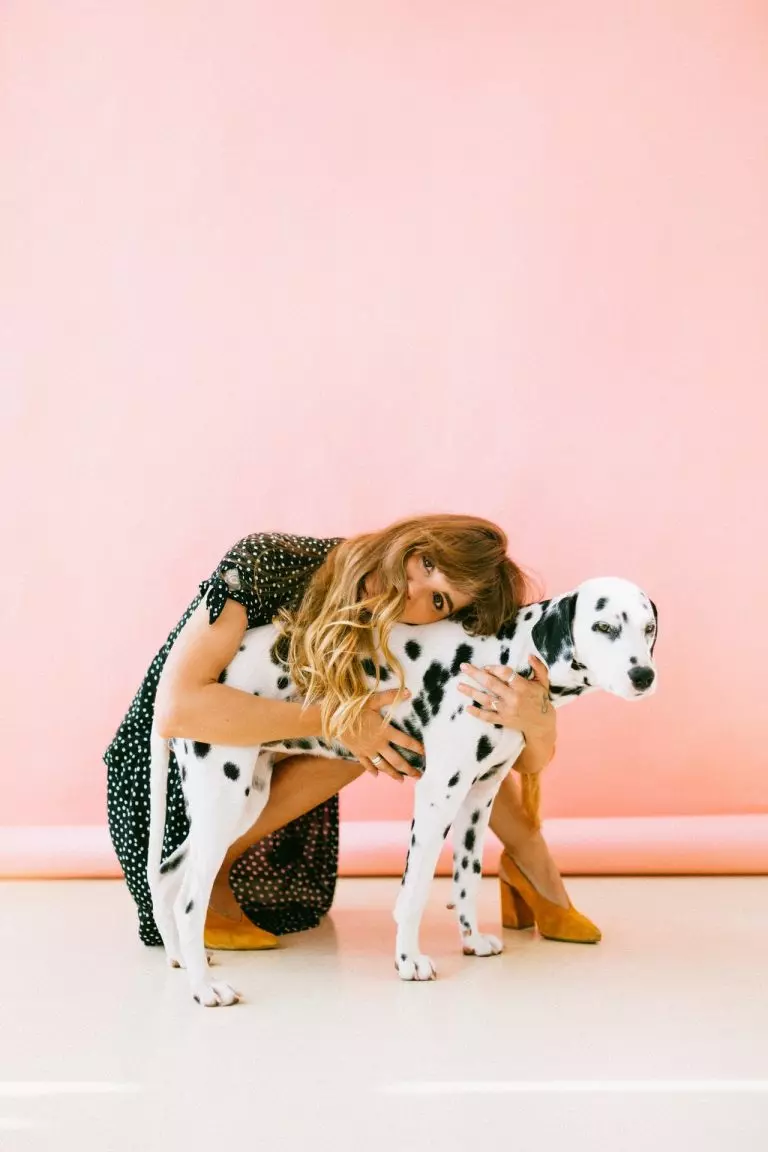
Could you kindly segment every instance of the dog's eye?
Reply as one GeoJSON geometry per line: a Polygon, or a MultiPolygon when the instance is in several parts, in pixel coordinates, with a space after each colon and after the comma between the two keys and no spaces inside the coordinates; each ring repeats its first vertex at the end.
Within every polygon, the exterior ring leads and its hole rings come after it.
{"type": "Polygon", "coordinates": [[[613,630],[612,626],[607,623],[602,621],[597,621],[593,626],[593,630],[608,634],[610,634],[613,630]]]}
{"type": "Polygon", "coordinates": [[[646,635],[653,635],[655,632],[655,625],[649,624],[645,630],[646,635]]]}

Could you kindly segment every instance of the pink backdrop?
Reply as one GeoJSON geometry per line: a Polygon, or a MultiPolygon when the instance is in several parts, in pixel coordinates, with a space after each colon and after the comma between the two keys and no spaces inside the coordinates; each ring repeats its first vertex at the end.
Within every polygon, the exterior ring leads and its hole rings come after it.
{"type": "MultiPolygon", "coordinates": [[[[417,511],[466,510],[494,518],[509,531],[514,556],[541,574],[548,592],[564,590],[590,574],[622,574],[642,582],[660,606],[660,694],[642,707],[596,697],[562,713],[559,754],[544,783],[549,817],[768,812],[761,704],[768,546],[762,518],[768,370],[768,22],[765,4],[662,0],[631,3],[259,2],[5,2],[2,6],[0,368],[3,390],[3,743],[0,824],[100,824],[105,817],[101,755],[155,651],[221,553],[242,533],[275,528],[311,534],[350,534],[417,511]]],[[[343,794],[346,818],[385,820],[407,815],[411,789],[367,778],[343,794]]]]}

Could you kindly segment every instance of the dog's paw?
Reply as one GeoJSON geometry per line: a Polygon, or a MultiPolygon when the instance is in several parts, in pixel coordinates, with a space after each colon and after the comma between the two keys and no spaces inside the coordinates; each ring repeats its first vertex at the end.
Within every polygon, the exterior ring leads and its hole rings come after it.
{"type": "Polygon", "coordinates": [[[193,989],[193,997],[196,1002],[206,1007],[229,1006],[237,1003],[240,999],[240,995],[227,983],[211,983],[201,984],[193,989]]]}
{"type": "Polygon", "coordinates": [[[503,950],[503,944],[498,938],[492,935],[477,933],[473,933],[462,938],[462,947],[465,955],[473,955],[482,957],[500,954],[503,950]]]}
{"type": "Polygon", "coordinates": [[[403,953],[396,958],[395,966],[400,978],[405,981],[426,981],[435,979],[437,973],[433,962],[429,956],[424,954],[416,954],[409,956],[403,953]]]}

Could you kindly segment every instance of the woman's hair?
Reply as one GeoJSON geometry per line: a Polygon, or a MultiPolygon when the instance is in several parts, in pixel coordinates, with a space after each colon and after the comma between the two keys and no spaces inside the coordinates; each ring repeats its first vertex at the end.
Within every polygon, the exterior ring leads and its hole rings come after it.
{"type": "Polygon", "coordinates": [[[529,602],[531,580],[507,555],[507,537],[499,527],[486,520],[460,515],[430,515],[401,521],[381,531],[352,537],[337,545],[314,574],[297,609],[282,609],[277,621],[285,638],[280,646],[289,664],[293,681],[308,703],[320,702],[323,735],[327,739],[341,738],[345,730],[353,731],[372,694],[362,662],[373,657],[378,648],[404,688],[402,668],[388,647],[391,630],[405,608],[407,593],[406,563],[411,556],[427,555],[455,589],[471,598],[469,606],[453,614],[472,635],[492,635],[524,604],[529,602]],[[377,590],[370,594],[364,586],[365,577],[374,572],[378,574],[377,590]]]}

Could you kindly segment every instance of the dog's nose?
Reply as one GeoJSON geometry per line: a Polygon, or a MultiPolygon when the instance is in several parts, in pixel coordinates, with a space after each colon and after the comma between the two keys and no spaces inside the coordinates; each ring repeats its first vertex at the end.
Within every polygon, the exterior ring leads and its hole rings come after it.
{"type": "Polygon", "coordinates": [[[629,677],[634,687],[640,691],[644,691],[650,687],[655,678],[655,671],[651,668],[646,666],[644,667],[632,667],[629,672],[629,677]]]}

